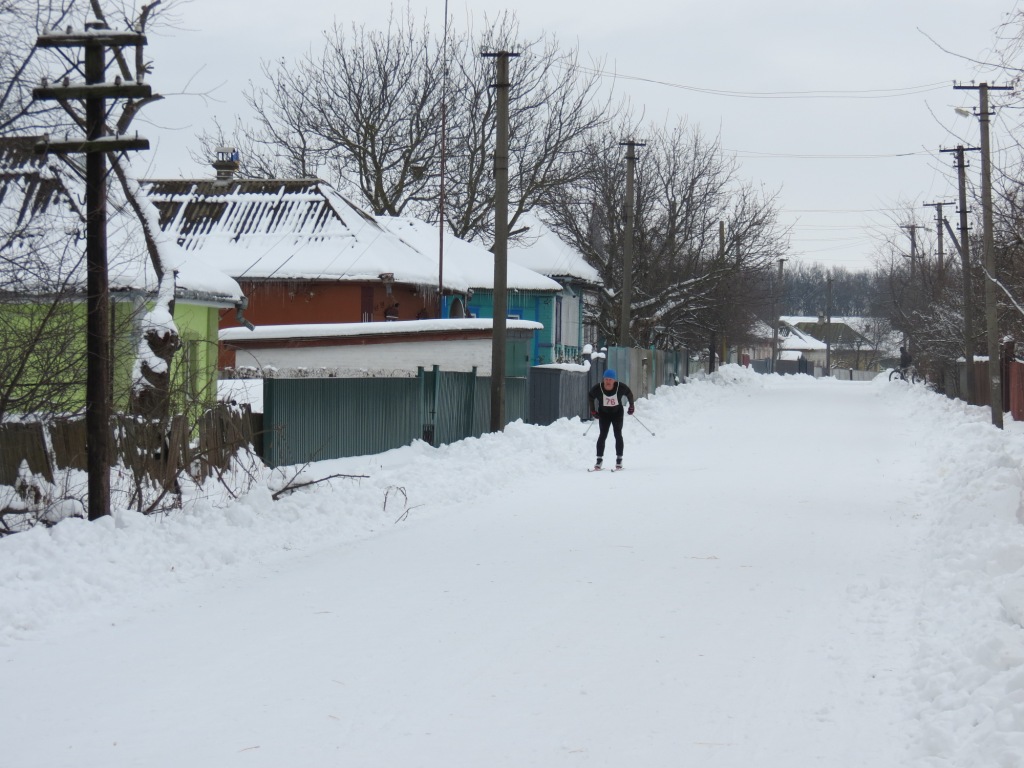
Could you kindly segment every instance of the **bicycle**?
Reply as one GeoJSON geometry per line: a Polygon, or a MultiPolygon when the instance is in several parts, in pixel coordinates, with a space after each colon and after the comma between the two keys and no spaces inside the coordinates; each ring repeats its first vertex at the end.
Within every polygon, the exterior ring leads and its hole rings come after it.
{"type": "Polygon", "coordinates": [[[923,381],[917,374],[915,366],[912,365],[904,368],[896,368],[891,371],[889,377],[889,381],[901,380],[912,384],[916,384],[923,381]]]}

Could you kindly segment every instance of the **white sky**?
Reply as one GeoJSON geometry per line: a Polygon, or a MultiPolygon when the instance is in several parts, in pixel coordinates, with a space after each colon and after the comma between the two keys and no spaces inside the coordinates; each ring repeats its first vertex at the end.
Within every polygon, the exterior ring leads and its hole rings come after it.
{"type": "Polygon", "coordinates": [[[232,499],[215,480],[172,514],[148,517],[126,511],[93,524],[78,519],[0,539],[0,712],[4,766],[59,768],[276,768],[294,766],[381,768],[666,767],[1021,768],[1024,743],[1024,528],[1020,521],[1024,424],[992,428],[988,411],[907,384],[766,376],[727,365],[711,376],[640,400],[625,425],[625,472],[588,474],[596,434],[574,418],[544,428],[513,423],[505,432],[434,449],[421,443],[382,454],[314,463],[301,468],[307,480],[350,474],[271,500],[282,477],[254,467],[255,489],[232,499]]]}
{"type": "MultiPolygon", "coordinates": [[[[684,116],[710,134],[720,133],[724,148],[741,152],[742,176],[780,191],[786,221],[794,223],[794,256],[829,265],[863,267],[879,239],[899,232],[890,209],[911,203],[922,222],[935,216],[923,203],[956,199],[951,158],[936,151],[959,141],[977,144],[977,120],[955,117],[952,106],[977,104],[976,92],[953,91],[952,82],[999,78],[940,50],[924,33],[943,46],[974,59],[990,60],[996,28],[1015,4],[1013,0],[870,0],[842,5],[811,0],[783,0],[779,2],[681,3],[641,0],[624,5],[600,0],[524,1],[514,6],[526,35],[549,30],[620,74],[696,88],[743,93],[735,98],[634,80],[620,80],[615,87],[659,122],[684,116]],[[907,88],[942,83],[936,91],[890,98],[753,98],[751,94],[817,91],[872,91],[907,88]],[[910,157],[820,159],[792,155],[893,155],[920,152],[910,157]]],[[[228,128],[242,105],[239,95],[250,79],[260,81],[260,59],[292,58],[320,44],[320,32],[336,19],[381,27],[388,10],[384,3],[329,4],[316,0],[221,0],[183,5],[180,31],[151,36],[150,54],[157,64],[151,83],[163,93],[214,91],[219,102],[181,95],[147,109],[156,126],[145,132],[159,144],[152,173],[163,176],[206,174],[209,169],[195,166],[186,154],[196,132],[211,125],[215,116],[228,128]]],[[[426,14],[435,29],[441,26],[445,3],[412,1],[413,12],[426,14]]],[[[510,6],[487,0],[472,3],[474,19],[510,6]]],[[[457,27],[466,27],[469,6],[452,1],[448,9],[457,27]]],[[[993,145],[999,147],[999,120],[994,125],[993,145]]]]}

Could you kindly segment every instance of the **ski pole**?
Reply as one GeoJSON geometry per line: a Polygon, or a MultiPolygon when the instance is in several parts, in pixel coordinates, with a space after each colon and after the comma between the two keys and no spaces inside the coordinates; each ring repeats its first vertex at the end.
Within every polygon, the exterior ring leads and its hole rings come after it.
{"type": "Polygon", "coordinates": [[[593,425],[595,420],[591,418],[591,421],[587,428],[583,434],[583,436],[586,436],[590,429],[593,425]]]}
{"type": "Polygon", "coordinates": [[[636,414],[631,414],[643,428],[647,431],[654,437],[655,433],[643,424],[643,422],[639,420],[640,419],[634,415],[636,414]]]}

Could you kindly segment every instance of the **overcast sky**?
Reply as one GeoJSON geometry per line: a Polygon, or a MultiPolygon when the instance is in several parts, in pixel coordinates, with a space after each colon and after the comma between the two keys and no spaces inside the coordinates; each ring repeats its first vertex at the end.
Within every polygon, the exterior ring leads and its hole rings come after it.
{"type": "MultiPolygon", "coordinates": [[[[623,76],[614,87],[659,124],[684,117],[710,135],[719,134],[724,148],[739,155],[742,177],[779,192],[786,224],[793,224],[793,258],[856,269],[865,267],[884,236],[896,237],[907,214],[891,210],[910,204],[923,222],[935,216],[923,203],[956,199],[951,155],[939,155],[938,148],[977,143],[977,120],[955,116],[952,107],[977,105],[976,91],[953,91],[953,81],[1001,80],[942,47],[972,59],[991,60],[998,26],[1016,6],[1015,0],[868,0],[841,4],[812,0],[705,2],[574,0],[525,0],[513,5],[487,0],[467,4],[450,0],[449,12],[457,29],[506,8],[516,11],[525,35],[549,32],[623,76]]],[[[382,27],[389,9],[385,2],[325,2],[321,0],[197,0],[180,8],[180,28],[151,35],[149,54],[157,64],[150,83],[162,93],[214,91],[215,100],[176,95],[146,110],[153,124],[143,130],[155,145],[150,176],[206,176],[212,170],[192,163],[187,148],[196,145],[195,134],[217,120],[229,127],[244,109],[240,94],[250,80],[260,81],[260,60],[293,58],[321,45],[321,32],[336,20],[382,27]]],[[[412,10],[441,28],[445,0],[411,0],[412,10]]],[[[999,147],[999,118],[993,125],[993,145],[999,147]]]]}

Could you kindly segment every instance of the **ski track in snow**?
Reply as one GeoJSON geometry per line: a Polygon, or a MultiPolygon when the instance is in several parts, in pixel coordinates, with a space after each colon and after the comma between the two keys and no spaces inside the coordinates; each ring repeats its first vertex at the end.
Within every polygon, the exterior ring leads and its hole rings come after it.
{"type": "Polygon", "coordinates": [[[1024,425],[991,428],[986,411],[908,385],[759,376],[728,365],[718,373],[642,400],[636,413],[656,436],[626,418],[626,473],[581,473],[592,462],[595,433],[575,419],[543,428],[526,425],[435,449],[421,443],[385,454],[313,464],[305,475],[367,474],[295,492],[274,503],[265,488],[229,504],[202,500],[172,517],[147,518],[125,511],[96,524],[74,520],[0,540],[0,768],[41,766],[524,765],[988,768],[1024,766],[1024,531],[1020,516],[1024,425]]]}

